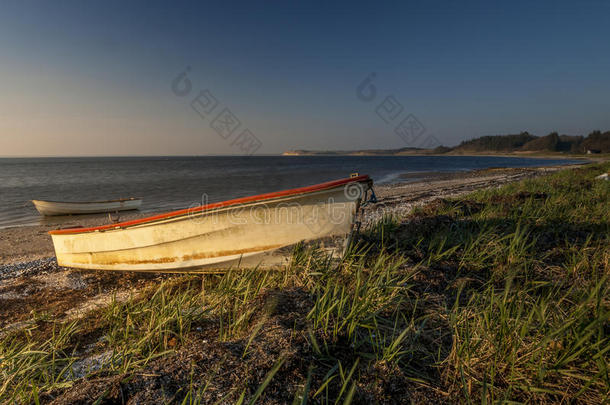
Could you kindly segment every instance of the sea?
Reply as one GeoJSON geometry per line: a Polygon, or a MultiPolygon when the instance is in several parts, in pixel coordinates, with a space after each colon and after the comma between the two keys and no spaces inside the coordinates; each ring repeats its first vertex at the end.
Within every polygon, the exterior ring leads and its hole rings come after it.
{"type": "Polygon", "coordinates": [[[206,203],[315,184],[347,177],[354,173],[371,175],[376,184],[388,184],[401,181],[401,174],[408,173],[410,182],[416,180],[419,172],[424,178],[427,172],[457,172],[494,167],[526,167],[575,163],[575,160],[508,157],[467,156],[244,156],[202,156],[196,157],[97,157],[75,158],[0,158],[0,228],[46,224],[49,220],[38,215],[30,200],[77,201],[105,200],[129,197],[140,197],[144,199],[141,211],[145,213],[155,213],[191,207],[206,203]]]}

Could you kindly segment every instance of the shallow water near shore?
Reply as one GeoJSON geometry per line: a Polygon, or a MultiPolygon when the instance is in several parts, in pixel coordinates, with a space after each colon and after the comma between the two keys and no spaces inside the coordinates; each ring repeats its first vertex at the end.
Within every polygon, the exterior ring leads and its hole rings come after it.
{"type": "Polygon", "coordinates": [[[40,217],[29,201],[33,199],[75,201],[104,200],[125,197],[144,197],[142,212],[147,213],[173,210],[250,195],[304,186],[346,177],[352,173],[369,174],[379,185],[407,180],[400,175],[408,172],[412,178],[426,177],[425,172],[455,172],[494,167],[527,167],[576,163],[576,160],[477,156],[257,156],[251,157],[227,156],[209,156],[205,157],[103,157],[81,158],[0,158],[0,228],[15,226],[61,223],[61,218],[47,219],[40,217]]]}

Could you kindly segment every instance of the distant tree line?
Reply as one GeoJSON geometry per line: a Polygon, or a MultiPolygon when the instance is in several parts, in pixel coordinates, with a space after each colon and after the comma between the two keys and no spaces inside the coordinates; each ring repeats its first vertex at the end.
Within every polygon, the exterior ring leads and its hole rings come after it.
{"type": "Polygon", "coordinates": [[[586,137],[582,136],[560,135],[556,132],[540,137],[524,132],[517,134],[486,136],[470,140],[464,141],[456,147],[449,149],[453,151],[478,152],[492,151],[497,152],[536,151],[542,151],[572,153],[610,153],[610,131],[603,132],[599,131],[593,131],[586,137]]]}
{"type": "Polygon", "coordinates": [[[450,153],[465,154],[473,152],[496,152],[500,153],[523,152],[554,152],[580,154],[591,153],[610,153],[610,131],[603,132],[596,130],[586,136],[559,135],[556,131],[544,136],[536,136],[526,132],[515,134],[485,136],[461,142],[457,147],[439,146],[433,149],[425,149],[410,147],[405,147],[398,149],[337,150],[333,151],[296,150],[285,152],[286,155],[399,155],[422,154],[441,154],[450,153]]]}

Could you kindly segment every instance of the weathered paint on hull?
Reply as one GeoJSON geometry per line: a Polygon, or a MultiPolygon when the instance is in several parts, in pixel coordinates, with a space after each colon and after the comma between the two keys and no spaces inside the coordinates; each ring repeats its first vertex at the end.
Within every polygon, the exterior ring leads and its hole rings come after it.
{"type": "Polygon", "coordinates": [[[142,199],[128,199],[124,200],[97,202],[61,202],[34,200],[31,201],[40,214],[46,216],[86,214],[104,213],[139,209],[142,203],[142,199]]]}
{"type": "Polygon", "coordinates": [[[202,211],[152,222],[134,225],[123,228],[81,233],[52,234],[58,265],[86,269],[148,271],[193,271],[199,268],[227,263],[305,241],[336,235],[345,235],[350,232],[358,204],[365,188],[353,188],[348,194],[343,186],[305,194],[202,211]]]}

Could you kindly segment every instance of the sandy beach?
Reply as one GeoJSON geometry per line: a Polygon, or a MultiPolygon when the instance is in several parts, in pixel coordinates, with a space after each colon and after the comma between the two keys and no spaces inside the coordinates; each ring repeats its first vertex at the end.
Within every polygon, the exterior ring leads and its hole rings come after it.
{"type": "MultiPolygon", "coordinates": [[[[581,270],[569,273],[555,265],[563,247],[558,245],[565,237],[572,244],[592,243],[589,235],[604,235],[603,224],[595,222],[602,214],[603,183],[594,183],[602,167],[572,165],[514,169],[494,168],[455,173],[403,174],[393,184],[375,185],[378,202],[365,205],[360,215],[365,254],[350,252],[346,260],[332,263],[317,250],[298,249],[283,272],[239,271],[221,275],[191,276],[172,274],[77,270],[58,267],[48,231],[58,226],[53,224],[0,229],[0,334],[8,354],[15,335],[28,344],[14,353],[13,365],[34,349],[43,354],[65,332],[71,357],[65,371],[65,382],[41,393],[41,403],[63,404],[82,403],[106,397],[114,403],[168,403],[187,390],[207,404],[240,394],[231,387],[240,387],[247,378],[255,388],[277,367],[284,367],[266,393],[269,403],[286,403],[286,386],[299,386],[313,363],[318,365],[311,384],[318,387],[327,380],[322,351],[334,350],[343,365],[353,361],[352,344],[323,331],[324,312],[319,312],[322,323],[316,323],[317,308],[335,308],[337,299],[354,306],[387,298],[386,313],[374,309],[375,322],[403,305],[397,314],[412,314],[419,326],[411,331],[415,343],[408,347],[421,362],[413,364],[425,380],[407,380],[403,370],[385,360],[372,360],[373,367],[363,369],[360,379],[375,384],[358,386],[369,402],[392,403],[388,398],[409,399],[413,402],[451,403],[462,388],[438,377],[439,357],[447,372],[454,372],[449,360],[462,330],[450,327],[448,313],[473,326],[485,324],[469,317],[494,308],[455,305],[463,285],[471,295],[483,287],[494,293],[497,283],[481,281],[483,277],[498,277],[524,259],[525,254],[536,256],[539,266],[523,266],[535,277],[558,281],[557,288],[587,282],[586,267],[574,265],[581,270]],[[534,248],[520,242],[523,234],[516,222],[519,218],[539,218],[540,213],[562,211],[593,202],[585,222],[555,229],[556,222],[541,223],[532,239],[539,245],[534,248]],[[151,349],[156,355],[139,353],[150,338],[130,337],[141,330],[163,333],[164,338],[151,349]],[[566,190],[577,196],[596,185],[596,196],[568,203],[562,200],[566,190]],[[338,290],[336,284],[327,285],[324,276],[352,282],[350,289],[338,290]],[[189,386],[194,372],[211,385],[189,386]],[[443,246],[448,241],[471,248],[451,257],[457,247],[443,246]],[[340,298],[360,288],[368,289],[357,299],[340,298]],[[477,197],[464,195],[482,189],[495,190],[477,197]],[[128,336],[121,351],[114,348],[124,336],[128,336]],[[226,329],[227,313],[231,314],[232,329],[226,329]],[[395,297],[396,285],[405,290],[403,295],[395,297]],[[532,179],[508,188],[503,185],[532,179]],[[537,250],[549,252],[539,260],[537,250]],[[397,221],[378,221],[392,215],[397,221]],[[324,350],[314,346],[326,340],[324,350]],[[276,284],[264,287],[269,277],[276,284]],[[380,383],[384,391],[372,389],[380,383]]],[[[62,227],[100,225],[109,223],[107,215],[66,218],[60,221],[62,227]]],[[[576,249],[601,264],[608,259],[600,239],[596,245],[576,249]]],[[[598,403],[598,382],[586,402],[598,403]]],[[[133,212],[120,216],[123,221],[146,214],[133,212]]],[[[400,336],[397,329],[388,336],[393,343],[400,336]]],[[[473,365],[485,356],[472,356],[473,365]]],[[[393,353],[383,346],[385,358],[393,353]]],[[[549,348],[561,351],[560,342],[549,348]]],[[[550,325],[549,334],[561,326],[550,325]]],[[[515,294],[531,290],[516,288],[515,294]]],[[[580,388],[576,384],[568,395],[580,388]]],[[[587,318],[582,313],[573,319],[587,318]]],[[[385,324],[390,329],[396,320],[385,324]]],[[[411,345],[407,339],[400,345],[411,345]]],[[[529,297],[526,302],[539,302],[529,297]]]]}
{"type": "MultiPolygon", "coordinates": [[[[9,228],[0,230],[0,301],[3,309],[0,313],[0,328],[7,329],[22,326],[21,322],[31,317],[32,312],[39,313],[47,312],[68,319],[108,303],[114,293],[118,299],[127,299],[145,284],[176,276],[159,274],[83,271],[60,268],[55,261],[53,247],[48,231],[56,229],[58,225],[44,225],[9,228]]],[[[412,180],[412,174],[406,174],[395,184],[375,186],[378,203],[365,207],[361,220],[364,226],[376,221],[386,215],[407,216],[413,208],[440,199],[454,197],[484,188],[497,187],[510,182],[544,175],[562,169],[566,166],[514,169],[489,169],[458,173],[425,173],[425,179],[412,180]]],[[[63,227],[104,225],[110,222],[106,215],[75,217],[62,224],[63,227]]],[[[121,214],[121,220],[133,219],[144,215],[139,213],[121,214]]]]}

